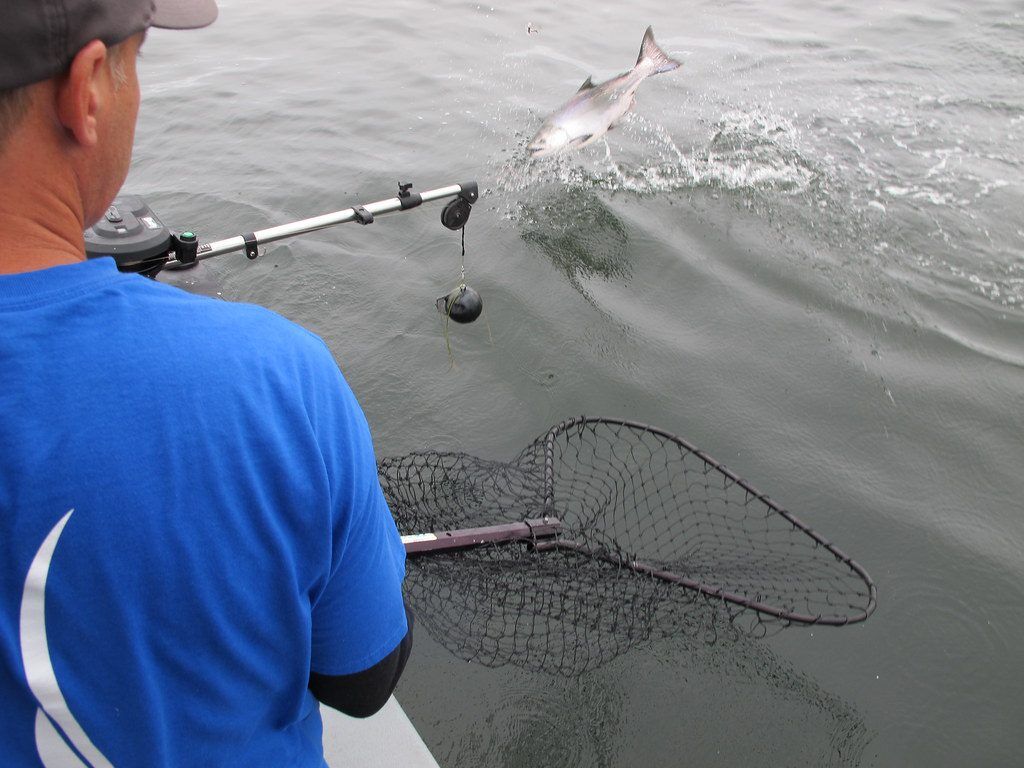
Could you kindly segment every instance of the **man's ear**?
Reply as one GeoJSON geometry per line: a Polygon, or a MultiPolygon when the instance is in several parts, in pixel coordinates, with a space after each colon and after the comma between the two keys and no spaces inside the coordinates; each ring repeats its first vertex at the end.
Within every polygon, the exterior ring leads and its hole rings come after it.
{"type": "Polygon", "coordinates": [[[93,40],[81,49],[74,58],[67,73],[57,82],[57,112],[58,118],[68,134],[68,138],[86,147],[93,147],[98,139],[97,114],[103,103],[110,85],[107,63],[109,52],[105,44],[99,40],[93,40]]]}

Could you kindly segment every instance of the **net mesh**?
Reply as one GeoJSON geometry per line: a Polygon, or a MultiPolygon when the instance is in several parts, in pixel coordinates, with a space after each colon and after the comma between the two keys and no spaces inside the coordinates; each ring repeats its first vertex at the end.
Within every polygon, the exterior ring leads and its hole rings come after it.
{"type": "Polygon", "coordinates": [[[410,557],[406,585],[411,606],[429,631],[459,657],[490,665],[511,664],[572,675],[597,666],[644,642],[684,632],[714,640],[723,632],[765,633],[794,622],[841,625],[866,619],[875,606],[875,588],[866,572],[846,555],[762,494],[683,439],[653,427],[620,420],[578,417],[559,424],[530,444],[511,462],[497,462],[451,452],[423,452],[383,460],[379,466],[380,481],[402,534],[482,527],[555,515],[562,524],[556,548],[542,551],[543,543],[519,541],[410,557]],[[650,575],[668,573],[672,581],[650,575]]]}

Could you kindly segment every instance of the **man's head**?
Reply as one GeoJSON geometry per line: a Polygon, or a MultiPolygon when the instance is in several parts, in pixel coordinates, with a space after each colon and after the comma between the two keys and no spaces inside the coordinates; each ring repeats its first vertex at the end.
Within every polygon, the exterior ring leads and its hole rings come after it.
{"type": "Polygon", "coordinates": [[[216,0],[5,0],[0,26],[0,187],[20,185],[20,195],[0,193],[0,217],[6,214],[8,228],[31,215],[28,186],[38,187],[35,208],[51,207],[54,196],[77,213],[75,226],[89,226],[105,211],[127,174],[139,102],[139,90],[135,67],[138,50],[149,27],[180,29],[206,26],[217,17],[216,0]],[[49,198],[51,206],[40,206],[40,201],[49,198]]]}

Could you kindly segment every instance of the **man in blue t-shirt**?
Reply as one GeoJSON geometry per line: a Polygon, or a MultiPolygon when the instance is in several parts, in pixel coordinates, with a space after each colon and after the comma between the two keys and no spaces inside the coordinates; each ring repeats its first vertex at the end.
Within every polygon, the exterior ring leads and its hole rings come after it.
{"type": "Polygon", "coordinates": [[[326,347],[318,338],[267,310],[198,297],[117,269],[110,258],[85,262],[82,231],[104,213],[127,174],[139,99],[135,60],[148,26],[187,28],[210,24],[218,11],[209,0],[9,0],[0,23],[0,762],[5,766],[322,766],[320,702],[362,717],[382,707],[401,675],[411,644],[411,619],[403,604],[404,550],[379,484],[366,420],[326,347]]]}

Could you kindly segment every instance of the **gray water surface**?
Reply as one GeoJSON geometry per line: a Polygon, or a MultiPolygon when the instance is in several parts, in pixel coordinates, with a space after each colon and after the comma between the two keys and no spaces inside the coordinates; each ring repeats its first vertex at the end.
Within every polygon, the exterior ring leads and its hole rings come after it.
{"type": "Polygon", "coordinates": [[[214,239],[391,196],[401,180],[423,189],[476,178],[483,192],[466,230],[466,280],[484,295],[483,319],[449,331],[454,367],[434,301],[460,280],[460,241],[438,223],[438,206],[272,245],[257,262],[228,254],[163,279],[195,291],[268,306],[325,337],[367,413],[380,456],[440,448],[506,460],[554,423],[576,414],[624,416],[682,434],[825,534],[864,566],[878,584],[879,608],[865,624],[842,628],[790,628],[768,639],[706,645],[688,637],[646,645],[574,680],[462,662],[424,631],[397,694],[442,766],[1024,765],[1024,660],[1017,644],[1024,633],[1024,163],[1024,2],[693,2],[479,4],[398,2],[364,6],[313,0],[288,5],[224,0],[216,26],[193,34],[151,32],[142,60],[143,108],[128,191],[144,195],[168,225],[214,239]],[[522,149],[542,120],[592,74],[596,82],[630,68],[648,23],[665,49],[685,66],[641,85],[636,113],[603,142],[552,161],[530,161],[522,149]]]}

